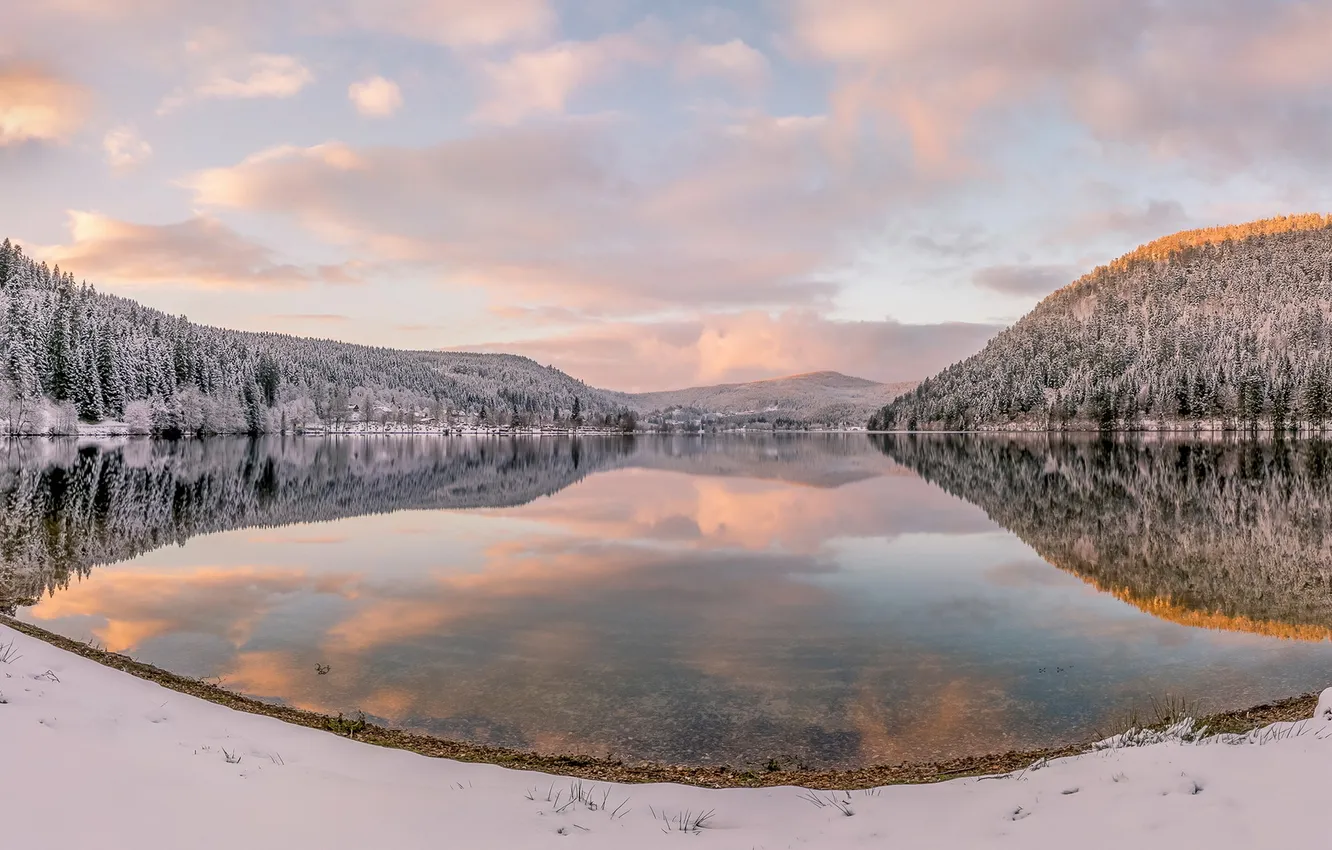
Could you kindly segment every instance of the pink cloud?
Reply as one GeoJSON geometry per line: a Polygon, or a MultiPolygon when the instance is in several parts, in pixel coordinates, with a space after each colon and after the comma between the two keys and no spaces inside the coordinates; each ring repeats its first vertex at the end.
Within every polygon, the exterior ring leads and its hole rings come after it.
{"type": "Polygon", "coordinates": [[[556,14],[548,0],[335,0],[331,3],[320,0],[311,4],[311,10],[321,20],[340,27],[368,30],[458,48],[481,48],[542,39],[552,31],[556,22],[556,14]]]}
{"type": "Polygon", "coordinates": [[[746,312],[706,316],[686,321],[605,323],[541,338],[490,344],[487,348],[523,354],[558,367],[595,385],[628,391],[655,391],[689,386],[753,380],[813,370],[831,370],[887,382],[921,379],[979,350],[1000,328],[995,326],[970,324],[906,325],[891,321],[833,321],[810,311],[792,310],[774,316],[764,312],[746,312]]]}
{"type": "Polygon", "coordinates": [[[718,78],[731,81],[745,88],[755,88],[767,81],[771,68],[764,54],[739,38],[721,43],[702,43],[692,40],[687,42],[679,49],[677,61],[677,73],[686,80],[718,78]]]}
{"type": "Polygon", "coordinates": [[[1245,0],[1233,3],[1161,8],[1126,61],[1088,69],[1072,81],[1071,98],[1076,116],[1103,139],[1145,146],[1158,154],[1209,160],[1228,166],[1255,160],[1271,161],[1276,154],[1321,161],[1332,139],[1332,98],[1324,81],[1332,72],[1332,3],[1325,1],[1280,3],[1245,0]]]}
{"type": "Polygon", "coordinates": [[[342,267],[311,269],[275,261],[272,252],[240,235],[212,217],[201,216],[166,225],[146,225],[120,221],[94,212],[70,211],[71,242],[66,245],[32,247],[31,252],[40,259],[56,263],[101,283],[123,286],[144,286],[182,284],[206,288],[264,288],[300,286],[329,277],[338,282],[350,272],[342,267]]]}
{"type": "Polygon", "coordinates": [[[955,169],[978,147],[977,123],[991,111],[1060,104],[1099,139],[1140,146],[1173,156],[1212,157],[1233,162],[1279,152],[1306,157],[1324,149],[1332,136],[1327,90],[1322,81],[1332,69],[1332,52],[1326,48],[1332,28],[1332,5],[1324,0],[1284,3],[1250,0],[1228,3],[1172,3],[1039,0],[987,3],[958,0],[918,3],[907,0],[793,0],[791,21],[792,43],[799,56],[836,67],[839,80],[831,96],[838,125],[845,134],[854,134],[868,122],[910,139],[922,168],[955,169]]]}
{"type": "Polygon", "coordinates": [[[131,170],[150,158],[153,152],[150,144],[142,139],[133,127],[121,125],[107,132],[103,138],[102,147],[106,162],[114,170],[121,173],[131,170]]]}
{"type": "Polygon", "coordinates": [[[434,266],[451,285],[484,287],[497,306],[556,306],[620,315],[675,307],[820,305],[829,303],[837,288],[823,273],[844,259],[850,235],[879,223],[889,207],[912,188],[885,156],[845,164],[830,159],[820,119],[751,117],[701,133],[652,168],[630,167],[611,126],[601,121],[567,121],[492,130],[422,148],[356,148],[338,143],[266,151],[234,166],[204,171],[187,180],[199,204],[290,215],[321,236],[389,259],[434,266]]]}
{"type": "Polygon", "coordinates": [[[282,99],[294,97],[315,80],[314,74],[297,57],[278,54],[251,54],[207,63],[194,84],[177,89],[163,100],[158,109],[158,114],[164,114],[193,101],[212,99],[234,100],[239,99],[272,98],[282,99]]]}
{"type": "Polygon", "coordinates": [[[653,63],[661,60],[661,49],[652,43],[652,34],[649,28],[638,32],[613,34],[591,41],[567,41],[537,50],[517,53],[502,61],[483,62],[480,70],[485,94],[473,117],[479,120],[502,124],[513,124],[531,115],[562,114],[569,100],[578,90],[603,80],[628,65],[653,63]]]}
{"type": "Polygon", "coordinates": [[[841,78],[833,94],[834,113],[844,133],[853,133],[865,120],[887,119],[895,130],[910,138],[920,164],[935,170],[950,167],[972,115],[996,102],[1044,88],[1056,73],[1098,61],[1103,50],[1128,38],[1140,0],[1119,4],[1033,0],[993,3],[946,0],[922,4],[903,0],[846,0],[835,4],[798,0],[792,5],[794,42],[807,57],[835,65],[841,78]]]}
{"type": "Polygon", "coordinates": [[[400,87],[394,82],[381,76],[375,76],[350,84],[347,96],[362,116],[374,118],[386,118],[392,116],[402,105],[403,101],[400,87]]]}
{"type": "Polygon", "coordinates": [[[0,147],[31,141],[63,142],[81,127],[86,117],[90,99],[86,90],[36,67],[0,64],[0,147]]]}

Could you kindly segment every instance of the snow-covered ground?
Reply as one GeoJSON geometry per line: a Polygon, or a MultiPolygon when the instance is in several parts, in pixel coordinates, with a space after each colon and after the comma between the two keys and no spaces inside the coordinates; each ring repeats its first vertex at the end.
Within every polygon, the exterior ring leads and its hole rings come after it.
{"type": "Polygon", "coordinates": [[[0,847],[171,850],[178,848],[507,848],[815,848],[1146,848],[1309,848],[1332,845],[1332,820],[1326,807],[1332,769],[1332,691],[1325,693],[1315,720],[1273,727],[1244,744],[1171,742],[1098,752],[1005,777],[835,794],[797,789],[709,790],[670,785],[595,785],[532,773],[434,759],[379,748],[202,701],[93,663],[0,625],[0,847]],[[688,828],[707,813],[699,829],[688,828]]]}

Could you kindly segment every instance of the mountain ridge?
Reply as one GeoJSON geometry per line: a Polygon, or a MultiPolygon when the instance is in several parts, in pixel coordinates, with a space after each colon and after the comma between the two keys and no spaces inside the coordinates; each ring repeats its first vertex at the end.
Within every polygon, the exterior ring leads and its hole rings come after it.
{"type": "Polygon", "coordinates": [[[623,398],[643,413],[666,413],[675,412],[737,418],[762,416],[770,421],[813,422],[828,424],[861,424],[873,410],[915,386],[915,382],[882,383],[829,370],[822,370],[747,382],[717,384],[654,392],[623,394],[623,398]]]}
{"type": "Polygon", "coordinates": [[[1054,292],[975,355],[950,366],[884,406],[869,419],[872,430],[1232,430],[1323,429],[1332,415],[1332,215],[1304,214],[1176,233],[1148,243],[1054,292]]]}

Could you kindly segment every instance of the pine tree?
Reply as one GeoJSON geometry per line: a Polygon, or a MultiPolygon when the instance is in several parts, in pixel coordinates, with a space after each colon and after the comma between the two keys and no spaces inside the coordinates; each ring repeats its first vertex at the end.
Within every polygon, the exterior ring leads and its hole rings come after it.
{"type": "Polygon", "coordinates": [[[96,353],[97,343],[95,337],[77,348],[78,358],[75,371],[76,377],[74,382],[76,390],[74,401],[81,418],[90,422],[100,421],[104,416],[104,402],[96,353]]]}
{"type": "Polygon", "coordinates": [[[0,246],[0,293],[10,290],[11,273],[16,265],[14,247],[7,237],[0,246]]]}
{"type": "Polygon", "coordinates": [[[256,380],[263,393],[264,402],[269,407],[275,406],[277,398],[277,390],[281,380],[280,370],[277,363],[272,357],[265,353],[260,359],[256,371],[256,380]]]}
{"type": "Polygon", "coordinates": [[[246,414],[246,425],[250,434],[255,435],[263,433],[266,429],[266,418],[264,410],[264,402],[262,390],[252,381],[244,385],[244,399],[246,414]]]}
{"type": "Polygon", "coordinates": [[[10,379],[16,392],[20,398],[33,398],[39,394],[41,388],[36,366],[36,359],[32,350],[30,334],[26,332],[28,318],[24,315],[23,304],[24,297],[22,292],[15,292],[10,295],[6,318],[7,329],[10,335],[7,356],[10,379]]]}
{"type": "Polygon", "coordinates": [[[1304,418],[1313,429],[1321,431],[1325,426],[1329,413],[1328,382],[1328,365],[1326,361],[1318,361],[1311,365],[1302,400],[1304,418]]]}
{"type": "Polygon", "coordinates": [[[62,297],[58,302],[48,343],[50,370],[43,381],[45,393],[58,402],[66,401],[74,395],[74,378],[73,373],[75,368],[71,326],[68,300],[62,297]]]}
{"type": "Polygon", "coordinates": [[[126,400],[124,384],[120,368],[117,344],[114,335],[108,328],[97,335],[96,367],[98,379],[107,416],[117,417],[122,416],[126,400]]]}

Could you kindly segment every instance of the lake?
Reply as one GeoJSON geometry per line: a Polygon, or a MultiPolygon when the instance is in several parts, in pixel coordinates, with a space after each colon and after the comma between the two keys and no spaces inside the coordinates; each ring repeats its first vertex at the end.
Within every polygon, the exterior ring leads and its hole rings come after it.
{"type": "Polygon", "coordinates": [[[1084,740],[1171,695],[1222,711],[1332,685],[1332,537],[1327,534],[1332,455],[1326,443],[853,434],[683,437],[226,439],[91,444],[15,440],[0,447],[0,603],[29,623],[260,698],[329,713],[362,711],[378,721],[448,737],[538,750],[695,764],[763,765],[771,758],[818,767],[933,759],[1084,740]]]}

